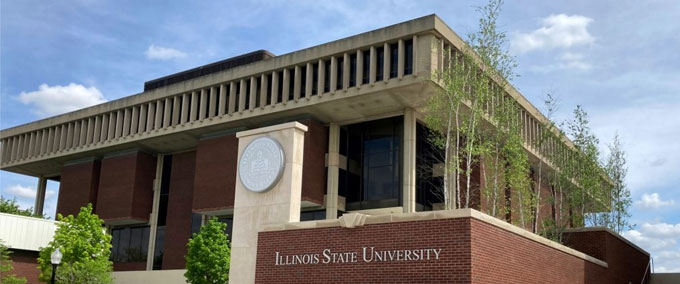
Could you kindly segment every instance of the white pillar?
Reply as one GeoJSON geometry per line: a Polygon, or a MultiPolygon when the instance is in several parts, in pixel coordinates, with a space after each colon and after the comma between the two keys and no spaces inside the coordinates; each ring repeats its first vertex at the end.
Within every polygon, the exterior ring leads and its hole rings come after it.
{"type": "Polygon", "coordinates": [[[415,111],[412,109],[406,109],[404,114],[403,151],[403,209],[405,213],[415,212],[416,186],[416,120],[415,111]]]}
{"type": "Polygon", "coordinates": [[[159,154],[157,157],[157,163],[155,177],[153,183],[153,194],[152,211],[149,217],[149,223],[150,227],[147,253],[146,264],[146,270],[153,270],[153,264],[155,248],[155,244],[157,231],[157,226],[159,206],[160,202],[161,186],[163,166],[164,155],[159,154]]]}
{"type": "Polygon", "coordinates": [[[337,219],[337,212],[339,176],[339,152],[340,128],[338,124],[331,123],[329,127],[329,136],[328,157],[327,180],[326,209],[326,219],[337,219]]]}
{"type": "Polygon", "coordinates": [[[236,135],[239,140],[238,153],[240,158],[248,144],[255,139],[263,137],[268,137],[277,141],[281,146],[284,152],[284,166],[283,173],[279,180],[270,190],[263,192],[254,192],[246,189],[239,177],[236,183],[234,208],[231,257],[229,283],[254,283],[257,252],[258,233],[264,225],[298,222],[300,217],[303,151],[304,147],[304,134],[307,130],[307,127],[297,122],[292,122],[257,129],[239,132],[236,135]]]}

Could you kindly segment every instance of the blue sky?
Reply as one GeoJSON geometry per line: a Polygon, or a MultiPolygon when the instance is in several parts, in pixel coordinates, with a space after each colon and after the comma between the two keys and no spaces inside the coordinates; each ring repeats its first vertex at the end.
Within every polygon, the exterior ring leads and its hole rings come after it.
{"type": "MultiPolygon", "coordinates": [[[[482,5],[484,1],[297,1],[289,3],[281,1],[69,1],[3,1],[0,11],[0,128],[6,128],[94,104],[141,92],[144,81],[251,51],[265,49],[278,55],[433,13],[437,14],[459,34],[464,35],[476,28],[475,6],[482,5]]],[[[628,182],[634,202],[631,221],[638,226],[623,234],[653,254],[657,271],[680,271],[680,146],[680,36],[680,1],[543,1],[507,0],[500,22],[500,28],[508,33],[511,52],[517,56],[519,78],[512,83],[540,109],[545,92],[554,91],[561,105],[555,119],[560,122],[566,119],[577,104],[582,104],[589,114],[592,128],[600,139],[602,152],[606,157],[608,145],[617,131],[623,140],[629,165],[628,182]]],[[[32,206],[37,179],[3,172],[0,176],[0,193],[6,197],[15,197],[24,208],[32,206]]],[[[46,210],[47,215],[54,216],[58,183],[49,183],[46,210]]]]}

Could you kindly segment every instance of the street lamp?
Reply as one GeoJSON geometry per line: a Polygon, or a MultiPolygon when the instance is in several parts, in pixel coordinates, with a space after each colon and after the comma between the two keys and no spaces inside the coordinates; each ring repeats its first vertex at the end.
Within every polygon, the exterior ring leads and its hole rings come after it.
{"type": "Polygon", "coordinates": [[[60,263],[62,258],[62,254],[59,249],[58,247],[57,249],[52,252],[51,255],[51,262],[53,267],[51,279],[51,283],[54,284],[55,282],[55,276],[57,267],[60,263]]]}

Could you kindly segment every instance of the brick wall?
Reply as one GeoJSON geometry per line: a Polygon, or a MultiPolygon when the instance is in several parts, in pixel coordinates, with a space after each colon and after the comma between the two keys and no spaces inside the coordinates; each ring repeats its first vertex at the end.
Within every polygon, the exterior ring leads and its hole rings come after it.
{"type": "Polygon", "coordinates": [[[193,210],[196,212],[206,212],[215,211],[233,208],[234,202],[236,178],[236,172],[238,148],[238,140],[234,134],[211,138],[203,139],[198,142],[196,154],[195,174],[193,200],[193,210]]]}
{"type": "Polygon", "coordinates": [[[141,152],[125,154],[104,158],[101,163],[101,168],[97,206],[96,213],[103,219],[108,222],[136,222],[143,223],[147,222],[150,214],[153,200],[153,181],[155,176],[156,162],[156,158],[148,154],[141,152]]]}
{"type": "Polygon", "coordinates": [[[310,201],[322,205],[323,203],[327,184],[326,180],[327,170],[325,166],[325,155],[328,149],[328,128],[316,121],[311,119],[298,121],[308,127],[308,131],[305,133],[304,138],[303,179],[301,192],[303,201],[310,201]]]}
{"type": "Polygon", "coordinates": [[[27,284],[42,283],[38,281],[40,270],[36,268],[38,267],[37,259],[39,255],[37,251],[11,250],[10,258],[13,262],[13,269],[10,273],[27,279],[27,284]]]}
{"type": "Polygon", "coordinates": [[[589,240],[607,248],[608,268],[509,231],[485,221],[469,217],[460,218],[427,220],[367,225],[351,229],[336,227],[263,232],[259,233],[256,272],[256,283],[467,283],[629,283],[640,283],[645,268],[639,269],[648,258],[644,254],[614,237],[602,239],[596,238],[589,240]],[[442,249],[439,260],[423,261],[363,262],[359,252],[359,261],[355,263],[276,265],[276,251],[281,255],[320,253],[325,249],[336,251],[361,251],[363,247],[373,247],[380,250],[433,248],[442,249]]]}
{"type": "Polygon", "coordinates": [[[80,212],[80,208],[91,202],[96,210],[96,204],[100,171],[100,162],[96,160],[92,160],[74,164],[66,165],[62,168],[60,180],[59,191],[57,206],[57,212],[65,216],[70,215],[76,215],[80,212]]]}
{"type": "Polygon", "coordinates": [[[195,152],[191,151],[173,155],[172,166],[169,188],[169,196],[167,216],[167,225],[165,235],[162,269],[185,269],[185,264],[184,256],[186,253],[186,244],[191,235],[192,219],[192,199],[194,182],[195,152]]]}

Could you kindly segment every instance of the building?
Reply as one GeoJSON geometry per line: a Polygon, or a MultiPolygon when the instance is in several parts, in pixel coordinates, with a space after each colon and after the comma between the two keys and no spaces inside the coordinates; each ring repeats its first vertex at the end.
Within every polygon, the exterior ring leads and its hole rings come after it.
{"type": "MultiPolygon", "coordinates": [[[[417,173],[423,149],[430,147],[422,121],[425,102],[440,86],[431,79],[434,71],[444,69],[445,50],[462,48],[463,40],[435,15],[431,15],[279,56],[261,50],[144,83],[143,93],[0,131],[1,169],[39,178],[35,210],[42,212],[47,178],[60,182],[57,213],[74,214],[86,203],[92,203],[112,234],[115,276],[119,282],[181,281],[187,239],[198,230],[206,216],[216,216],[227,223],[232,242],[232,282],[239,283],[356,281],[361,282],[442,282],[475,283],[500,282],[611,283],[644,281],[648,276],[649,254],[612,232],[602,229],[568,232],[570,249],[477,211],[483,209],[480,189],[473,196],[473,209],[437,211],[441,203],[422,179],[438,177],[433,172],[427,178],[417,173]],[[238,174],[248,171],[255,183],[270,172],[257,172],[275,166],[270,158],[250,160],[246,170],[238,161],[252,142],[262,136],[273,137],[277,146],[259,149],[281,151],[281,165],[264,193],[255,192],[238,174]],[[518,257],[503,257],[508,252],[518,257]]],[[[532,160],[544,159],[531,145],[545,117],[516,90],[508,86],[506,95],[522,107],[524,145],[532,160]]],[[[478,165],[473,181],[479,189],[481,172],[478,165]]],[[[574,147],[564,136],[557,143],[564,147],[574,147]]]]}

